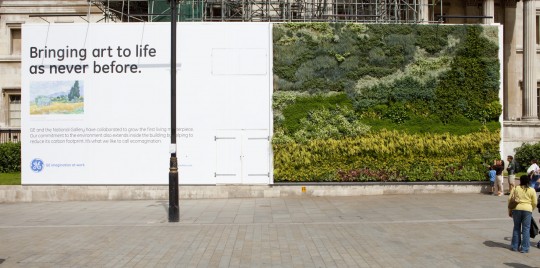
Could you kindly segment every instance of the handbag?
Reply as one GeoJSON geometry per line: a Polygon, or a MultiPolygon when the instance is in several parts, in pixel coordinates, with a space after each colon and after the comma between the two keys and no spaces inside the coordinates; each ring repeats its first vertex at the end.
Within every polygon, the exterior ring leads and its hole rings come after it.
{"type": "Polygon", "coordinates": [[[508,209],[515,209],[516,207],[520,202],[519,196],[516,195],[516,190],[514,189],[509,199],[508,205],[508,209]]]}
{"type": "Polygon", "coordinates": [[[540,196],[539,194],[537,201],[537,206],[539,213],[540,211],[540,196]]]}
{"type": "Polygon", "coordinates": [[[530,237],[533,238],[539,233],[539,230],[538,226],[534,220],[533,216],[532,218],[531,216],[530,234],[530,237]]]}

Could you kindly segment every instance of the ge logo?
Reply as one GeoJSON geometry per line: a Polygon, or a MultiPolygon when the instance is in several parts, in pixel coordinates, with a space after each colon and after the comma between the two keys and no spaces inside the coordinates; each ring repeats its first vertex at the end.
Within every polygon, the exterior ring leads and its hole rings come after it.
{"type": "Polygon", "coordinates": [[[38,173],[42,171],[44,166],[44,164],[42,160],[37,158],[35,159],[33,159],[31,163],[31,167],[32,171],[38,173]]]}

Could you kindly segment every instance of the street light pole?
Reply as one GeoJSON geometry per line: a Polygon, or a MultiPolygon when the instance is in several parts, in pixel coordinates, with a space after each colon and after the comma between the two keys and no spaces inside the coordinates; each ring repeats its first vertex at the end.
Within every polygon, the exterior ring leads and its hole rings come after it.
{"type": "Polygon", "coordinates": [[[176,0],[169,0],[171,9],[171,150],[169,174],[169,199],[168,222],[179,222],[179,203],[178,170],[178,166],[176,154],[176,29],[177,11],[176,0]]]}

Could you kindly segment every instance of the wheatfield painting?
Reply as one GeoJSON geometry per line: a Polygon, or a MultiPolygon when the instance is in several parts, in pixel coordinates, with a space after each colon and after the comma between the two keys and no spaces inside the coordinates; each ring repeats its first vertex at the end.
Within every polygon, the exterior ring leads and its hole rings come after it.
{"type": "Polygon", "coordinates": [[[84,85],[83,81],[75,80],[69,81],[37,81],[31,82],[30,89],[30,114],[33,115],[60,114],[77,114],[79,115],[84,113],[84,85]]]}

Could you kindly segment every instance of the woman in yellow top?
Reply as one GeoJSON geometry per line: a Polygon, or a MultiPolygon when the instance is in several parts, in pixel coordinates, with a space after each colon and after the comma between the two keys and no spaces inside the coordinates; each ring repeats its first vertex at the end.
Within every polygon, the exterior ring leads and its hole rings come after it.
{"type": "Polygon", "coordinates": [[[511,245],[513,251],[518,251],[519,246],[521,243],[521,253],[528,253],[530,245],[530,228],[533,208],[537,205],[536,193],[534,189],[529,186],[530,178],[526,175],[522,175],[520,178],[520,185],[513,188],[508,200],[508,203],[514,192],[519,197],[520,201],[518,205],[513,210],[509,210],[509,216],[513,218],[514,224],[511,245]]]}

